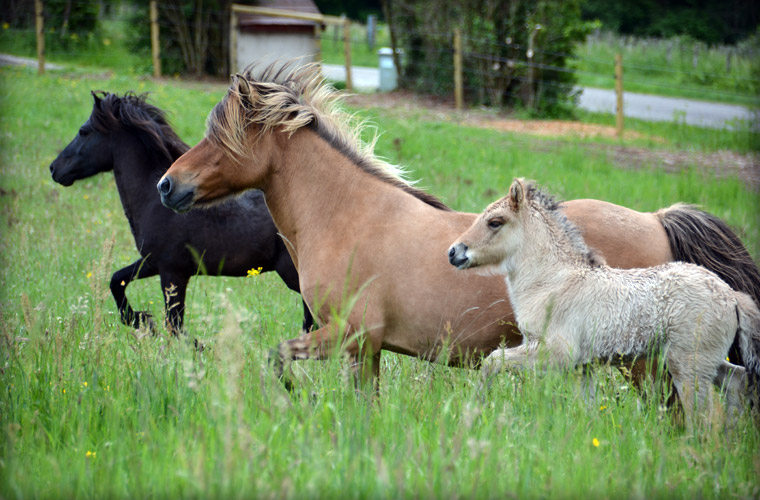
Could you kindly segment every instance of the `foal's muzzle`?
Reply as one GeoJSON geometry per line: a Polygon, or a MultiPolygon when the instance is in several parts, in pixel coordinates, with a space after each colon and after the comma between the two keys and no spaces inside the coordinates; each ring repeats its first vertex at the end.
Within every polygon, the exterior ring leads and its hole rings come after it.
{"type": "Polygon", "coordinates": [[[451,246],[448,253],[449,262],[454,266],[460,269],[467,269],[470,265],[470,260],[466,253],[468,249],[467,245],[462,243],[458,243],[451,246]]]}
{"type": "Polygon", "coordinates": [[[193,205],[195,192],[195,188],[183,188],[174,181],[171,176],[166,175],[158,182],[157,187],[163,205],[177,212],[187,212],[193,205]]]}

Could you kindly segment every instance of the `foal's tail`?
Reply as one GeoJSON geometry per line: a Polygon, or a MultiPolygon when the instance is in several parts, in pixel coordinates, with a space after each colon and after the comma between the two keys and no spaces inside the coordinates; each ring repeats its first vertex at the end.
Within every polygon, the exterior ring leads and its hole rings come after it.
{"type": "MultiPolygon", "coordinates": [[[[706,268],[715,273],[733,289],[750,295],[756,304],[760,304],[760,271],[740,239],[723,220],[713,215],[686,204],[679,203],[656,212],[655,216],[659,219],[667,235],[674,260],[696,264],[706,268]]],[[[741,364],[737,337],[728,355],[732,363],[741,364]]]]}
{"type": "Polygon", "coordinates": [[[736,309],[738,318],[738,328],[735,343],[738,343],[738,348],[747,373],[750,389],[754,394],[756,401],[760,403],[760,367],[760,309],[749,295],[742,293],[736,293],[737,305],[736,309]]]}

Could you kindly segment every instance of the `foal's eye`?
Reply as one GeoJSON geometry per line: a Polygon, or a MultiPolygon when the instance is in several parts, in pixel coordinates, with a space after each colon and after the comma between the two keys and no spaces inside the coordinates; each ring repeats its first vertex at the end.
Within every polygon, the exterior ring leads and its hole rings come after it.
{"type": "Polygon", "coordinates": [[[503,225],[503,221],[499,219],[493,219],[487,222],[487,224],[489,228],[494,230],[498,229],[503,225]]]}

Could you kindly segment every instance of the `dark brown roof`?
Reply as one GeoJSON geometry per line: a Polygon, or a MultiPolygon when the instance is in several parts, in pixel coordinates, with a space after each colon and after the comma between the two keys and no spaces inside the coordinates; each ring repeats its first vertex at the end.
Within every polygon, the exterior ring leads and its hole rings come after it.
{"type": "MultiPolygon", "coordinates": [[[[247,14],[241,14],[239,18],[239,24],[241,28],[252,26],[274,25],[281,26],[303,25],[312,26],[316,24],[315,22],[304,20],[247,14]]],[[[259,0],[256,4],[257,7],[262,7],[300,12],[314,14],[321,14],[315,3],[311,0],[259,0]]]]}

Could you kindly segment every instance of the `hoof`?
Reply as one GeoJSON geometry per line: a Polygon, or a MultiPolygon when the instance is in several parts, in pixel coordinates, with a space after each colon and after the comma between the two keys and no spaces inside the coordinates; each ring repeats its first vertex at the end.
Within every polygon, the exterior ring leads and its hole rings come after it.
{"type": "Polygon", "coordinates": [[[284,375],[284,361],[280,352],[279,348],[273,348],[269,350],[268,363],[272,368],[276,377],[278,378],[288,392],[293,392],[294,386],[288,377],[284,375]]]}
{"type": "Polygon", "coordinates": [[[158,330],[154,320],[151,314],[147,312],[143,311],[136,311],[134,314],[134,319],[132,323],[132,326],[137,329],[145,328],[152,333],[150,334],[156,335],[158,332],[158,330]]]}

